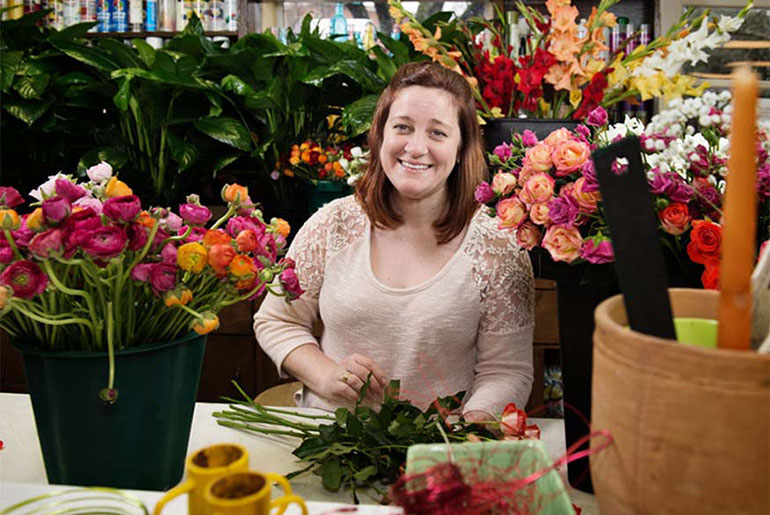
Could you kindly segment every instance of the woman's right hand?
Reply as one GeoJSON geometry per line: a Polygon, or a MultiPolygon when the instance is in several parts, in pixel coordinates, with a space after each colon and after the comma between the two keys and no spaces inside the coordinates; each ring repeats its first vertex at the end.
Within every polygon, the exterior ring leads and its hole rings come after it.
{"type": "Polygon", "coordinates": [[[361,388],[366,381],[370,373],[372,374],[364,400],[364,404],[374,406],[381,404],[384,391],[388,381],[381,369],[373,359],[362,354],[354,353],[335,366],[322,380],[317,393],[323,397],[342,404],[354,403],[358,400],[361,388]]]}

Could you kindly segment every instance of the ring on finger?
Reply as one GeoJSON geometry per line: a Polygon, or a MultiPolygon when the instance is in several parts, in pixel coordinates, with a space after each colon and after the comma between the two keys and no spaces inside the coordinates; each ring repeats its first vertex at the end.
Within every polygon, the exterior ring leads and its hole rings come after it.
{"type": "Polygon", "coordinates": [[[342,374],[340,378],[341,381],[347,384],[350,376],[348,376],[350,375],[346,372],[342,374]]]}

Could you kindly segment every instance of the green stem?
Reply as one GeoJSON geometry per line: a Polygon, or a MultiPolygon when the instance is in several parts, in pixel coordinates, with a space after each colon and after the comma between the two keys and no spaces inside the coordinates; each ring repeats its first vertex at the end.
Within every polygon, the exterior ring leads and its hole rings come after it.
{"type": "Polygon", "coordinates": [[[300,438],[307,436],[303,433],[291,431],[275,430],[259,428],[254,427],[248,424],[238,423],[226,420],[220,420],[222,419],[216,421],[220,425],[236,429],[240,429],[261,434],[273,434],[289,436],[300,438]]]}
{"type": "Polygon", "coordinates": [[[107,302],[107,345],[108,349],[109,371],[108,385],[107,388],[111,390],[114,388],[115,364],[113,334],[114,330],[112,302],[107,302]]]}
{"type": "Polygon", "coordinates": [[[13,253],[17,260],[22,260],[23,258],[16,245],[11,233],[10,229],[4,229],[5,238],[9,243],[12,249],[13,253]]]}
{"type": "MultiPolygon", "coordinates": [[[[45,318],[34,313],[21,306],[16,300],[11,300],[13,308],[31,319],[47,325],[59,325],[76,324],[74,323],[85,325],[93,330],[93,324],[89,321],[85,319],[75,317],[58,320],[53,320],[45,318]]],[[[43,336],[39,334],[38,336],[43,336]]]]}

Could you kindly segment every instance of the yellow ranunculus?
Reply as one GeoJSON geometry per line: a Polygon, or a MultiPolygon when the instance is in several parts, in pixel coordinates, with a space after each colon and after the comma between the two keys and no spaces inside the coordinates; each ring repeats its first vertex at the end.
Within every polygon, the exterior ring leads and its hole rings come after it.
{"type": "Polygon", "coordinates": [[[177,262],[181,269],[195,273],[199,273],[203,270],[207,263],[207,250],[203,245],[197,242],[192,242],[181,245],[178,249],[177,254],[177,262]]]}
{"type": "Polygon", "coordinates": [[[43,224],[44,220],[42,208],[38,207],[31,213],[29,215],[26,220],[26,224],[29,229],[33,231],[39,231],[43,230],[44,226],[43,224]]]}
{"type": "Polygon", "coordinates": [[[105,195],[109,198],[131,195],[133,194],[132,189],[125,183],[121,181],[114,175],[108,182],[105,188],[105,195]]]}
{"type": "Polygon", "coordinates": [[[287,238],[290,233],[291,229],[289,223],[285,220],[281,218],[275,218],[274,221],[277,231],[282,237],[287,238]]]}
{"type": "Polygon", "coordinates": [[[0,229],[9,230],[15,230],[19,228],[20,224],[20,217],[14,209],[0,209],[0,229]]]}

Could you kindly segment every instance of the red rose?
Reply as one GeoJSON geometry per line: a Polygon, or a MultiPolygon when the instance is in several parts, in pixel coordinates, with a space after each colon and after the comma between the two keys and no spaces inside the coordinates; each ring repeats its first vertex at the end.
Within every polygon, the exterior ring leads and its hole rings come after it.
{"type": "Polygon", "coordinates": [[[659,212],[659,218],[664,231],[672,235],[681,235],[689,228],[690,218],[688,207],[682,203],[675,202],[670,204],[664,209],[659,212]]]}
{"type": "Polygon", "coordinates": [[[713,260],[706,263],[706,266],[703,273],[702,272],[701,281],[704,289],[708,289],[719,290],[719,263],[717,260],[713,260]]]}
{"type": "Polygon", "coordinates": [[[687,247],[688,255],[693,262],[704,264],[708,261],[719,257],[721,246],[722,237],[721,232],[721,226],[712,222],[705,220],[697,220],[692,222],[693,228],[690,234],[691,240],[687,247]]]}

